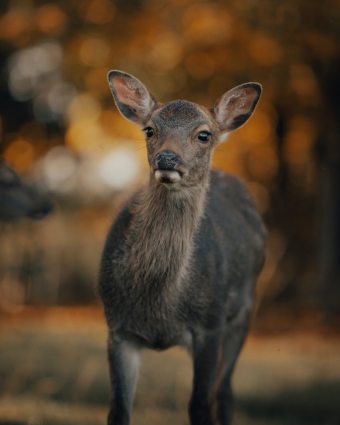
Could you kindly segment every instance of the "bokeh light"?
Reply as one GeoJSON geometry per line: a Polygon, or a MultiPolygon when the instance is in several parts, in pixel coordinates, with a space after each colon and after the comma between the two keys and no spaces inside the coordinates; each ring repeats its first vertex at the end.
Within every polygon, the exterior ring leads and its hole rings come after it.
{"type": "Polygon", "coordinates": [[[42,170],[45,182],[49,190],[64,192],[69,191],[75,187],[75,180],[71,178],[74,176],[77,169],[77,160],[74,154],[68,149],[62,146],[56,146],[47,153],[44,158],[42,170]]]}
{"type": "Polygon", "coordinates": [[[138,177],[140,166],[137,155],[134,150],[125,148],[119,148],[108,152],[99,165],[99,174],[101,178],[107,185],[116,190],[123,190],[134,183],[136,183],[138,177]]]}
{"type": "Polygon", "coordinates": [[[27,100],[34,96],[37,91],[42,78],[58,69],[61,63],[62,57],[62,49],[58,42],[44,42],[42,44],[24,49],[12,55],[9,61],[9,85],[13,96],[19,100],[27,100]]]}

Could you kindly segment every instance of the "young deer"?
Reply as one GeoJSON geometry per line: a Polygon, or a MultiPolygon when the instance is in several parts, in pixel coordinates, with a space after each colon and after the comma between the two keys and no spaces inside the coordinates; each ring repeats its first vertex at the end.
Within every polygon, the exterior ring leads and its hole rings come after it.
{"type": "Polygon", "coordinates": [[[0,221],[8,221],[26,217],[37,219],[43,218],[51,209],[50,204],[31,188],[21,180],[14,170],[7,165],[4,160],[0,159],[0,221]]]}
{"type": "Polygon", "coordinates": [[[256,83],[243,84],[225,93],[212,110],[187,101],[178,100],[165,104],[158,103],[144,85],[131,75],[118,71],[111,71],[108,76],[110,87],[116,104],[123,116],[142,128],[146,138],[150,175],[148,184],[132,198],[113,224],[106,241],[102,259],[99,280],[99,293],[103,302],[109,330],[108,352],[112,391],[108,421],[110,425],[125,425],[129,423],[137,377],[139,351],[143,346],[161,351],[177,344],[186,347],[192,354],[194,371],[193,390],[189,406],[191,425],[230,424],[232,397],[230,382],[232,371],[246,335],[252,310],[254,284],[263,264],[265,244],[265,230],[251,199],[240,180],[222,172],[209,171],[213,150],[232,131],[242,126],[251,116],[260,98],[262,87],[256,83]]]}

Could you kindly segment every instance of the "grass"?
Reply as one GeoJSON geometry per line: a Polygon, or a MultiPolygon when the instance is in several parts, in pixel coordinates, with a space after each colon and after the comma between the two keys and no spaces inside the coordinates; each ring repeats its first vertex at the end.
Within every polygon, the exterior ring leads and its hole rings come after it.
{"type": "MultiPolygon", "coordinates": [[[[71,309],[56,309],[35,316],[31,314],[9,319],[2,317],[0,321],[0,425],[10,425],[101,425],[105,424],[110,389],[106,356],[106,329],[100,314],[83,314],[71,309]]],[[[306,334],[289,332],[279,335],[263,336],[250,336],[243,351],[234,376],[234,382],[236,405],[233,425],[338,425],[340,416],[339,396],[340,392],[340,361],[339,357],[340,339],[334,335],[326,337],[312,332],[306,334]]],[[[144,351],[131,425],[144,425],[169,424],[188,425],[187,404],[190,396],[192,376],[191,362],[185,351],[175,348],[162,353],[144,351]]]]}

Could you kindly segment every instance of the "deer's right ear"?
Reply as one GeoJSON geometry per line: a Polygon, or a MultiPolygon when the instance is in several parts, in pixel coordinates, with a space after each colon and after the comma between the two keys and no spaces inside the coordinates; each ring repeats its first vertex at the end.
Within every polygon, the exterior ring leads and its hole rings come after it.
{"type": "Polygon", "coordinates": [[[146,124],[151,114],[157,105],[157,102],[145,86],[136,78],[124,72],[114,70],[109,72],[108,77],[110,88],[117,106],[122,115],[129,120],[143,128],[146,124]]]}
{"type": "Polygon", "coordinates": [[[215,117],[219,125],[220,131],[222,136],[239,128],[246,123],[253,113],[260,98],[262,91],[262,86],[257,83],[246,83],[234,88],[223,95],[212,110],[211,110],[215,117]]]}

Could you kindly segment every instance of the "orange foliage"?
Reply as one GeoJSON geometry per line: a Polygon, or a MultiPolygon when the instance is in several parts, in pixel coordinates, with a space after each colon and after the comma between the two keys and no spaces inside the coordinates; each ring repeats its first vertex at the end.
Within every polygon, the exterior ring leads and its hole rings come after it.
{"type": "MultiPolygon", "coordinates": [[[[77,152],[85,151],[129,139],[143,142],[141,131],[124,121],[117,113],[107,109],[108,101],[114,109],[106,77],[109,68],[121,68],[136,75],[145,82],[161,101],[182,96],[210,107],[227,90],[248,79],[258,80],[264,84],[263,100],[251,121],[215,153],[214,165],[262,182],[271,180],[277,175],[278,155],[275,148],[277,119],[276,104],[284,87],[296,94],[301,105],[317,105],[320,99],[320,89],[312,69],[299,54],[299,45],[292,45],[274,26],[285,28],[288,34],[297,30],[302,21],[298,6],[285,2],[279,5],[260,4],[253,5],[232,1],[227,5],[206,2],[176,1],[164,5],[150,1],[141,2],[141,8],[125,9],[108,0],[85,0],[81,2],[71,1],[67,8],[60,2],[29,8],[12,7],[0,19],[0,38],[15,45],[30,45],[43,34],[59,38],[63,53],[62,72],[79,90],[79,94],[71,101],[64,114],[66,119],[65,143],[77,152]],[[253,13],[257,20],[256,26],[250,19],[253,13]],[[68,33],[75,21],[80,25],[68,33]]],[[[285,138],[283,159],[291,164],[308,163],[311,148],[315,141],[317,128],[291,128],[285,138]]],[[[336,44],[329,36],[305,29],[300,35],[313,50],[331,56],[337,53],[336,44]]],[[[11,161],[20,163],[19,168],[25,169],[37,158],[29,153],[27,161],[15,160],[15,151],[21,157],[15,145],[8,150],[11,161]]],[[[31,140],[26,134],[24,140],[31,140]]]]}

